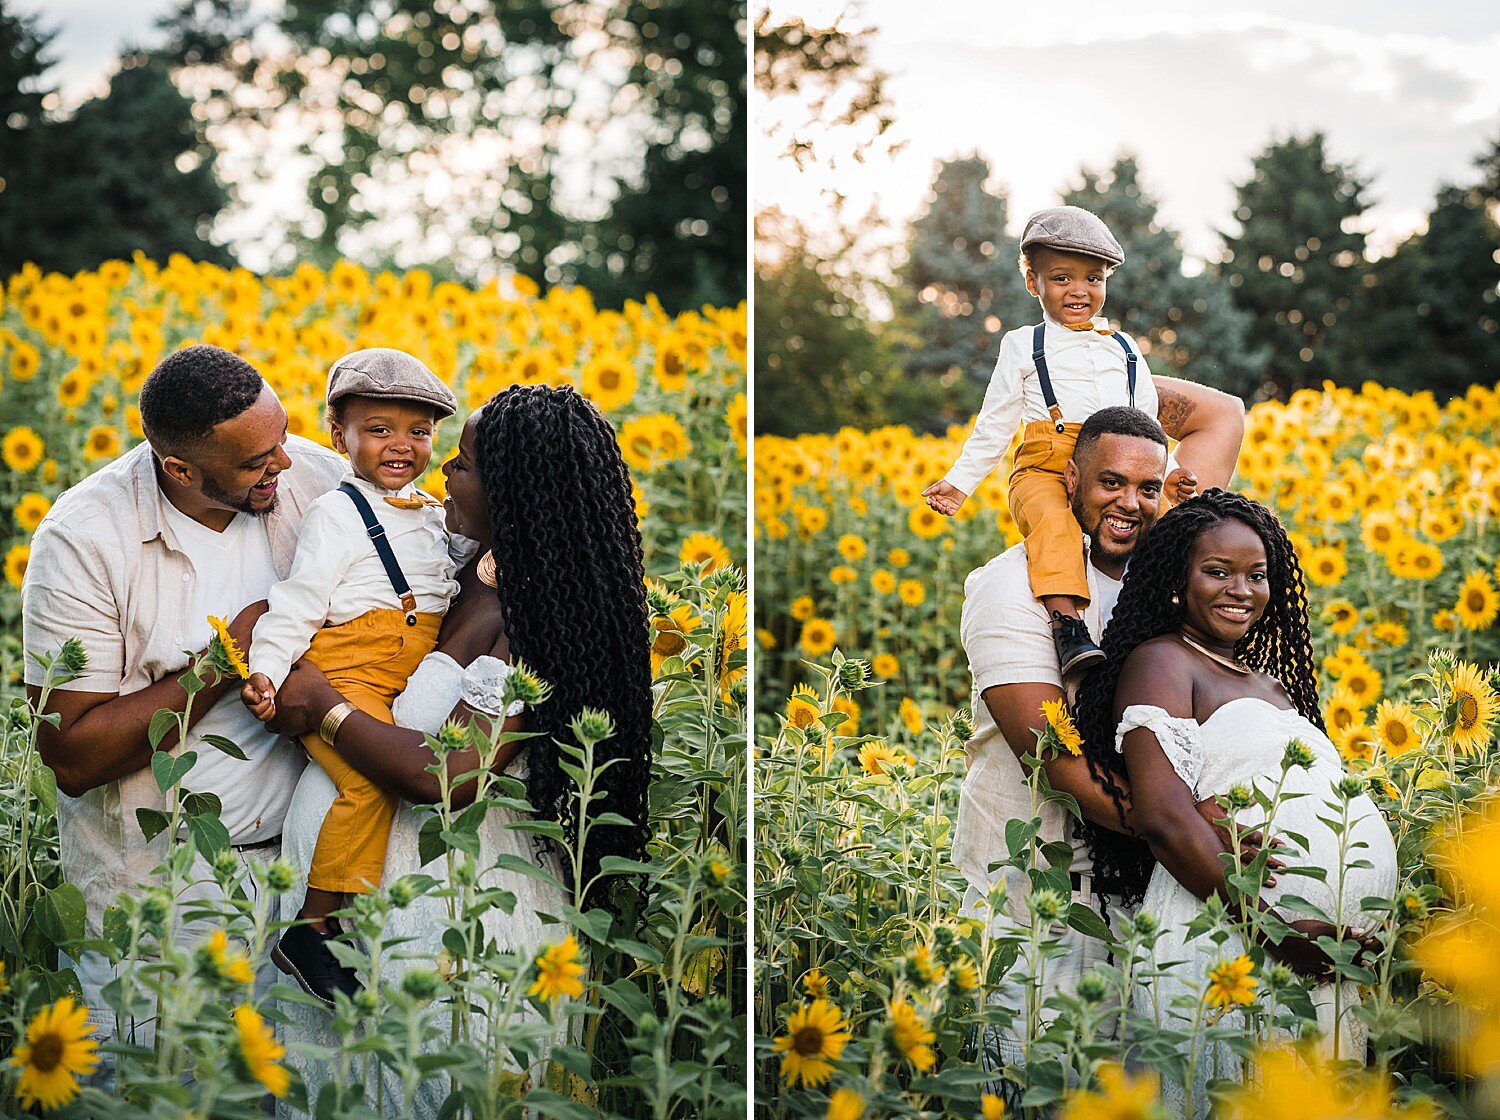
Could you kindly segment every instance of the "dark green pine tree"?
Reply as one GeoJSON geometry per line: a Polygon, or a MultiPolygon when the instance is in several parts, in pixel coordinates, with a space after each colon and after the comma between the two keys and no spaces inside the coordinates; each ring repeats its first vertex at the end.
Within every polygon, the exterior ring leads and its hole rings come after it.
{"type": "Polygon", "coordinates": [[[7,149],[4,219],[0,234],[0,272],[11,272],[30,259],[47,269],[68,272],[94,267],[108,258],[128,259],[136,249],[162,261],[173,252],[223,264],[233,263],[226,251],[208,240],[208,225],[228,199],[213,173],[213,152],[199,143],[189,101],[175,88],[165,66],[141,56],[124,57],[106,95],[85,102],[72,117],[31,124],[21,149],[27,158],[12,164],[7,149]]]}
{"type": "Polygon", "coordinates": [[[1121,155],[1107,172],[1082,171],[1082,185],[1066,193],[1062,202],[1092,211],[1104,221],[1125,251],[1125,264],[1110,277],[1105,312],[1147,350],[1152,371],[1208,384],[1248,398],[1258,394],[1266,348],[1253,348],[1248,340],[1251,316],[1234,305],[1224,279],[1211,271],[1192,277],[1182,274],[1183,256],[1177,233],[1158,222],[1158,201],[1141,185],[1137,160],[1131,155],[1121,155]]]}
{"type": "Polygon", "coordinates": [[[1265,373],[1271,388],[1280,395],[1328,379],[1340,384],[1358,384],[1366,377],[1358,362],[1362,291],[1367,270],[1364,235],[1351,229],[1367,207],[1367,183],[1351,167],[1329,161],[1322,133],[1272,143],[1254,159],[1252,176],[1236,188],[1239,234],[1224,234],[1225,254],[1222,271],[1231,286],[1235,304],[1253,315],[1252,337],[1271,346],[1265,373]]]}
{"type": "Polygon", "coordinates": [[[47,126],[42,102],[51,89],[43,78],[52,63],[47,50],[56,33],[42,29],[36,17],[17,14],[0,6],[0,275],[12,273],[27,257],[34,200],[26,197],[35,180],[28,172],[37,161],[41,144],[38,138],[47,126]]]}
{"type": "MultiPolygon", "coordinates": [[[[1035,298],[1028,294],[1017,267],[1014,243],[1006,231],[1009,201],[1004,190],[988,187],[991,170],[987,160],[977,155],[939,162],[924,212],[912,223],[905,263],[898,269],[902,315],[917,344],[903,359],[909,378],[940,378],[945,386],[953,386],[960,376],[980,386],[988,382],[1003,333],[1037,319],[1040,313],[1035,298]]],[[[967,391],[959,411],[978,406],[978,396],[969,405],[967,391]]]]}

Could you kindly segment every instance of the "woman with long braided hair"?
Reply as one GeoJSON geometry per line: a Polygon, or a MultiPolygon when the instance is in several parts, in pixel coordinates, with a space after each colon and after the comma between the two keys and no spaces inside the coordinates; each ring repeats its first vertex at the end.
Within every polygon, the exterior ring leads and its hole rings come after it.
{"type": "MultiPolygon", "coordinates": [[[[577,843],[577,793],[558,742],[578,744],[570,724],[589,709],[606,712],[614,729],[595,749],[597,800],[590,814],[617,813],[633,823],[591,828],[578,873],[557,846],[534,835],[517,809],[490,804],[479,828],[479,884],[488,900],[510,896],[508,908],[488,901],[479,915],[485,940],[524,957],[562,939],[564,910],[593,880],[606,856],[640,857],[645,844],[651,737],[650,657],[642,556],[630,480],[613,431],[594,405],[570,388],[518,385],[499,394],[467,419],[454,457],[446,463],[448,528],[479,543],[479,553],[458,571],[460,590],[444,619],[436,650],[422,662],[393,706],[397,727],[353,711],[337,725],[334,747],[351,765],[404,801],[392,825],[383,882],[417,873],[442,877],[444,862],[422,860],[424,813],[411,807],[443,800],[428,737],[449,721],[538,734],[500,747],[491,769],[524,781],[535,817],[560,823],[566,841],[577,843]],[[504,702],[504,682],[519,662],[550,686],[549,696],[523,710],[504,702]]],[[[430,962],[442,952],[448,904],[429,892],[388,915],[385,938],[405,942],[382,962],[382,981],[397,987],[415,960],[430,962]]],[[[278,722],[288,734],[319,725],[343,699],[316,668],[303,661],[287,678],[278,696],[278,722]]],[[[334,793],[326,774],[310,765],[298,786],[284,828],[284,854],[301,867],[334,793]]],[[[333,1051],[340,1045],[326,1012],[290,1005],[290,1037],[333,1051]]],[[[443,755],[454,807],[473,801],[476,782],[458,780],[483,764],[474,749],[456,749],[443,755]]],[[[312,1098],[333,1073],[329,1065],[292,1048],[312,1098]]],[[[412,1116],[437,1116],[447,1091],[440,1078],[422,1086],[412,1116]]],[[[596,882],[585,903],[629,911],[632,901],[605,890],[619,879],[596,882]]],[[[546,1059],[553,1040],[546,1032],[535,1032],[532,1054],[519,1067],[546,1059]]],[[[481,1049],[489,1025],[477,1014],[473,1031],[481,1049]]],[[[389,1085],[388,1100],[403,1100],[399,1080],[389,1085]]]]}
{"type": "MultiPolygon", "coordinates": [[[[1270,797],[1280,781],[1286,795],[1273,821],[1276,834],[1306,838],[1306,846],[1277,849],[1282,863],[1326,869],[1326,880],[1278,875],[1251,905],[1274,911],[1299,932],[1264,950],[1306,976],[1323,978],[1330,964],[1315,938],[1337,933],[1332,925],[1281,904],[1282,891],[1303,896],[1347,928],[1369,926],[1359,904],[1366,895],[1389,896],[1395,888],[1395,854],[1391,836],[1375,805],[1362,793],[1349,798],[1350,846],[1341,870],[1339,837],[1318,819],[1340,812],[1344,769],[1320,716],[1303,575],[1285,530],[1268,508],[1239,495],[1214,488],[1164,514],[1133,554],[1102,647],[1107,660],[1082,684],[1075,713],[1086,759],[1115,802],[1128,836],[1086,823],[1080,827],[1091,851],[1098,888],[1139,904],[1162,925],[1157,960],[1182,962],[1135,994],[1138,1010],[1181,1016],[1187,1026],[1201,1007],[1210,968],[1249,950],[1236,932],[1222,945],[1188,932],[1210,894],[1228,899],[1222,839],[1195,807],[1203,799],[1257,787],[1270,797]]],[[[1316,985],[1313,998],[1326,1037],[1339,1039],[1340,1055],[1358,1058],[1363,1054],[1363,1026],[1347,1011],[1358,999],[1348,984],[1341,1023],[1333,1024],[1333,985],[1316,985]]],[[[1199,1062],[1199,1082],[1217,1063],[1218,1075],[1236,1077],[1237,1059],[1226,1051],[1199,1062]]],[[[1254,800],[1234,814],[1241,828],[1258,828],[1266,816],[1254,800]]],[[[1200,1082],[1194,1097],[1203,1113],[1209,1104],[1200,1082]]]]}

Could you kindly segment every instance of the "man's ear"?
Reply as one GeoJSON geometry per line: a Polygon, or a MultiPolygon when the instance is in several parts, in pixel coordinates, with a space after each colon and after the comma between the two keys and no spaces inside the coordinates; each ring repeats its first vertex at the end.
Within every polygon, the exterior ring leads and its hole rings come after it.
{"type": "Polygon", "coordinates": [[[175,482],[189,489],[193,488],[196,469],[193,465],[182,459],[175,456],[166,456],[159,460],[163,473],[175,482]]]}
{"type": "Polygon", "coordinates": [[[1080,480],[1080,473],[1073,458],[1069,458],[1064,470],[1064,479],[1067,495],[1070,503],[1072,502],[1080,480]]]}

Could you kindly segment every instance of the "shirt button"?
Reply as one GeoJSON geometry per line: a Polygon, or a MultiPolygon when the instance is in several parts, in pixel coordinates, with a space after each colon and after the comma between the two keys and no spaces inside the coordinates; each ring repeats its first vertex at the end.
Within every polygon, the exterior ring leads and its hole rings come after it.
{"type": "Polygon", "coordinates": [[[183,642],[183,638],[180,634],[174,637],[174,642],[179,645],[183,642]]]}
{"type": "Polygon", "coordinates": [[[190,573],[183,573],[182,578],[182,582],[189,582],[191,578],[190,573]]]}

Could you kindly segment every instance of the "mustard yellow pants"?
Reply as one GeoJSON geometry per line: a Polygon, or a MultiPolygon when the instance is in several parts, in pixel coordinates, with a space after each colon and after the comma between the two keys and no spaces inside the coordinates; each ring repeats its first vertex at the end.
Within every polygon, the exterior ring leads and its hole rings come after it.
{"type": "MultiPolygon", "coordinates": [[[[404,611],[383,609],[371,611],[347,623],[321,628],[314,636],[306,656],[357,709],[392,724],[391,705],[423,658],[435,648],[441,615],[418,613],[416,626],[407,626],[404,611]]],[[[320,830],[308,876],[308,887],[332,892],[363,893],[380,885],[397,798],[379,789],[314,732],[301,737],[308,754],[327,772],[338,792],[320,830]]]]}
{"type": "MultiPolygon", "coordinates": [[[[1034,597],[1070,596],[1083,606],[1090,600],[1084,560],[1082,530],[1072,512],[1065,481],[1065,467],[1072,456],[1081,424],[1068,423],[1060,434],[1051,420],[1029,422],[1022,428],[1022,441],[1016,453],[1007,493],[1012,518],[1025,537],[1028,560],[1028,578],[1034,597]]],[[[1164,490],[1159,513],[1165,513],[1170,504],[1164,490]]]]}

